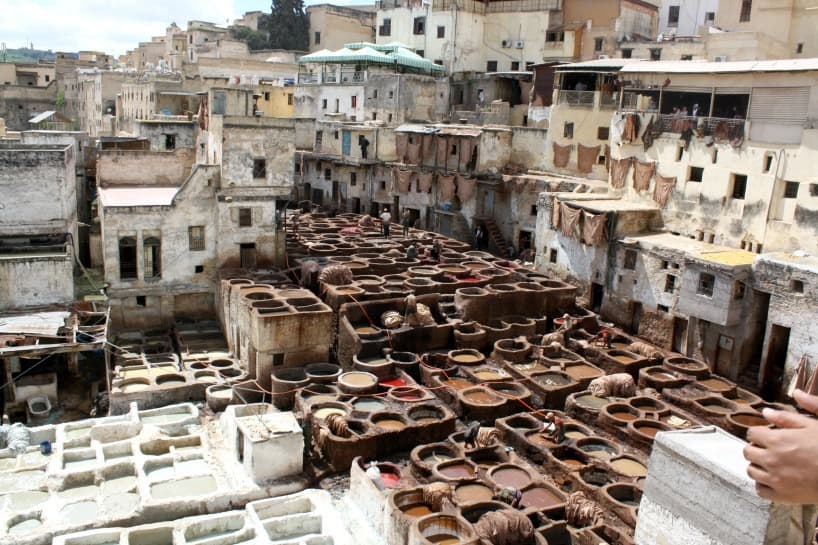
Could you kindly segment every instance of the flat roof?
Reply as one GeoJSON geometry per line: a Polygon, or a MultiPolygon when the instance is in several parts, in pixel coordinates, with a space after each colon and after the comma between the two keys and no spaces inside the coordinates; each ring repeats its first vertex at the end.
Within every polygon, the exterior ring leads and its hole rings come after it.
{"type": "Polygon", "coordinates": [[[562,71],[591,70],[596,70],[608,68],[621,69],[627,65],[630,65],[645,62],[643,59],[636,59],[611,58],[607,59],[598,59],[573,63],[565,64],[557,67],[557,70],[562,71]]]}
{"type": "Polygon", "coordinates": [[[133,187],[123,187],[101,188],[99,190],[100,201],[104,207],[122,207],[145,206],[169,206],[179,189],[178,187],[152,187],[137,186],[133,187]]]}
{"type": "Polygon", "coordinates": [[[757,260],[759,263],[764,262],[780,265],[806,272],[814,274],[818,274],[818,256],[814,256],[801,252],[792,253],[782,252],[773,252],[758,256],[757,260]]]}
{"type": "Polygon", "coordinates": [[[752,265],[758,255],[749,251],[713,244],[666,232],[626,237],[621,242],[626,243],[634,243],[645,249],[664,249],[676,252],[684,252],[686,257],[694,260],[732,267],[752,265]]]}
{"type": "Polygon", "coordinates": [[[0,333],[7,334],[13,333],[57,336],[59,329],[65,325],[65,321],[72,313],[64,311],[55,311],[53,312],[38,312],[29,314],[10,316],[0,316],[0,333]]]}
{"type": "MultiPolygon", "coordinates": [[[[570,194],[560,193],[557,198],[561,201],[576,207],[597,212],[634,212],[655,211],[659,209],[657,205],[651,205],[639,202],[625,200],[618,198],[602,198],[601,194],[594,198],[571,198],[570,194]]],[[[585,194],[590,196],[591,194],[585,194]]]]}
{"type": "MultiPolygon", "coordinates": [[[[682,73],[699,74],[722,73],[767,72],[810,71],[818,70],[818,58],[767,60],[759,61],[733,61],[723,62],[701,61],[650,61],[644,60],[640,62],[628,63],[622,67],[621,73],[682,73]]],[[[585,63],[576,63],[580,65],[585,63]]]]}

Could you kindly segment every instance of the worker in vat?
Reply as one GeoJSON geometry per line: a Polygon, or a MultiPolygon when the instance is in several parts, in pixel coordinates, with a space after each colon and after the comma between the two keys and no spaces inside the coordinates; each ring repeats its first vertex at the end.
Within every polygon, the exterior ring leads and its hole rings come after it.
{"type": "Polygon", "coordinates": [[[818,397],[796,389],[792,397],[799,407],[812,415],[808,415],[765,408],[762,413],[765,419],[771,423],[773,427],[759,426],[751,427],[747,434],[748,445],[744,449],[744,456],[750,464],[747,470],[748,475],[756,481],[756,492],[763,498],[779,503],[811,505],[818,504],[818,430],[818,397]]]}
{"type": "Polygon", "coordinates": [[[416,247],[415,244],[411,244],[407,247],[406,252],[406,257],[408,260],[412,260],[417,259],[418,256],[418,252],[416,247]]]}
{"type": "Polygon", "coordinates": [[[553,412],[548,412],[544,423],[542,433],[548,438],[558,443],[562,443],[565,439],[565,434],[564,430],[565,426],[564,420],[553,412]]]}
{"type": "Polygon", "coordinates": [[[384,207],[382,213],[380,217],[382,223],[382,227],[383,233],[384,238],[389,238],[391,221],[392,219],[391,213],[390,213],[388,208],[384,207]]]}
{"type": "Polygon", "coordinates": [[[439,240],[435,239],[432,244],[432,246],[429,255],[432,261],[437,263],[440,259],[441,249],[441,244],[439,240]]]}
{"type": "Polygon", "coordinates": [[[593,338],[591,343],[595,343],[600,340],[608,350],[612,348],[612,332],[607,328],[602,328],[593,338]]]}
{"type": "Polygon", "coordinates": [[[409,291],[411,292],[406,296],[404,300],[405,312],[405,322],[411,316],[417,313],[417,304],[416,297],[413,291],[409,291]]]}
{"type": "Polygon", "coordinates": [[[498,501],[505,503],[514,508],[519,508],[522,498],[522,493],[517,489],[513,487],[505,487],[495,494],[492,499],[498,501]]]}

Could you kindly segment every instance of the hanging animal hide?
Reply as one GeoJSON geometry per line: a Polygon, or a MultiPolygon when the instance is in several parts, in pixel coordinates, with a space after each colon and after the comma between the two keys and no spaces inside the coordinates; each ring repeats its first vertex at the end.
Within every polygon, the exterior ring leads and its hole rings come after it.
{"type": "Polygon", "coordinates": [[[423,164],[430,165],[434,164],[435,156],[435,136],[432,134],[424,134],[422,137],[422,160],[423,164]]]}
{"type": "Polygon", "coordinates": [[[402,163],[406,162],[406,158],[408,145],[408,135],[405,133],[396,133],[396,146],[397,160],[402,163]]]}
{"type": "Polygon", "coordinates": [[[615,189],[619,189],[624,188],[630,167],[634,159],[635,158],[629,157],[628,158],[616,159],[611,159],[611,186],[615,189]]]}
{"type": "Polygon", "coordinates": [[[676,177],[665,177],[657,174],[656,177],[656,182],[654,188],[653,199],[660,207],[664,207],[667,203],[676,185],[676,177]]]}
{"type": "Polygon", "coordinates": [[[553,143],[554,159],[554,166],[560,168],[564,168],[568,165],[570,157],[571,151],[573,147],[572,145],[563,146],[558,144],[555,142],[553,143]]]}
{"type": "Polygon", "coordinates": [[[560,227],[560,217],[561,204],[555,196],[552,200],[552,221],[553,229],[556,230],[560,227]]]}
{"type": "Polygon", "coordinates": [[[600,145],[589,147],[579,144],[578,146],[577,161],[577,165],[579,173],[590,173],[599,155],[600,149],[600,145]]]}
{"type": "Polygon", "coordinates": [[[446,176],[438,175],[439,198],[441,202],[451,201],[454,197],[455,193],[455,189],[454,176],[446,176]]]}
{"type": "Polygon", "coordinates": [[[436,148],[437,158],[437,166],[440,168],[447,168],[448,148],[448,142],[446,137],[441,136],[437,136],[436,138],[437,150],[436,148]]]}
{"type": "Polygon", "coordinates": [[[464,203],[471,199],[474,195],[476,187],[476,179],[472,178],[466,178],[462,176],[457,176],[457,194],[461,202],[464,203]]]}
{"type": "Polygon", "coordinates": [[[428,193],[431,191],[433,176],[432,171],[427,173],[418,173],[418,186],[423,193],[428,193]]]}
{"type": "Polygon", "coordinates": [[[460,138],[459,163],[459,170],[463,171],[467,170],[472,157],[472,152],[474,148],[474,139],[470,137],[460,138]]]}
{"type": "Polygon", "coordinates": [[[636,161],[634,167],[633,186],[636,191],[645,191],[649,189],[650,183],[656,168],[656,162],[648,162],[636,161]]]}
{"type": "Polygon", "coordinates": [[[636,141],[640,132],[641,120],[639,116],[635,114],[629,114],[626,118],[622,136],[622,143],[631,143],[636,141]]]}
{"type": "Polygon", "coordinates": [[[561,227],[560,225],[561,232],[564,236],[575,239],[577,238],[577,228],[578,228],[581,216],[581,210],[570,208],[566,203],[560,203],[561,209],[560,213],[561,219],[561,227]]]}
{"type": "Polygon", "coordinates": [[[407,193],[410,191],[412,179],[414,172],[409,170],[405,170],[395,169],[395,176],[397,180],[397,186],[398,192],[403,193],[407,193]]]}
{"type": "Polygon", "coordinates": [[[422,135],[418,134],[412,134],[409,141],[407,145],[407,157],[405,162],[415,165],[419,163],[421,154],[422,139],[422,135]]]}
{"type": "Polygon", "coordinates": [[[584,242],[589,245],[598,246],[602,245],[607,241],[606,232],[607,214],[592,214],[586,211],[582,211],[583,221],[583,225],[582,229],[584,242]]]}

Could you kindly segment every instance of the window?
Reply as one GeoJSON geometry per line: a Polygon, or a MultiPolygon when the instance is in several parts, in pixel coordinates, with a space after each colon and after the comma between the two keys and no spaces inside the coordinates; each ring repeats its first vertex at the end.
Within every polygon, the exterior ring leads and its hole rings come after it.
{"type": "Polygon", "coordinates": [[[350,186],[356,186],[357,184],[357,175],[355,172],[351,172],[350,175],[350,186]]]}
{"type": "Polygon", "coordinates": [[[266,179],[266,159],[261,158],[253,159],[253,179],[266,179]]]}
{"type": "Polygon", "coordinates": [[[124,237],[119,240],[119,257],[120,279],[137,279],[136,252],[136,240],[132,237],[124,237]]]}
{"type": "Polygon", "coordinates": [[[704,171],[703,167],[691,167],[689,168],[688,181],[693,182],[702,182],[703,178],[703,171],[704,171]]]}
{"type": "Polygon", "coordinates": [[[324,168],[324,179],[328,181],[329,180],[331,180],[332,175],[331,170],[330,168],[326,168],[325,170],[324,168]]]}
{"type": "Polygon", "coordinates": [[[553,248],[552,247],[549,251],[549,259],[550,263],[557,263],[558,254],[558,250],[553,248]]]}
{"type": "Polygon", "coordinates": [[[676,5],[674,6],[669,6],[668,15],[668,26],[678,26],[680,10],[680,6],[676,5]]]}
{"type": "Polygon", "coordinates": [[[621,50],[622,58],[627,59],[633,58],[632,57],[633,49],[631,48],[622,48],[621,50]]]}
{"type": "Polygon", "coordinates": [[[739,281],[734,282],[733,297],[736,301],[737,300],[743,299],[745,295],[745,284],[739,281]]]}
{"type": "Polygon", "coordinates": [[[389,99],[393,99],[394,97],[394,90],[389,90],[388,97],[389,99]]]}
{"type": "Polygon", "coordinates": [[[204,271],[204,266],[202,265],[196,265],[194,268],[194,272],[197,274],[203,273],[204,271]]]}
{"type": "Polygon", "coordinates": [[[811,183],[809,187],[810,197],[814,197],[818,196],[818,183],[811,183]]]}
{"type": "Polygon", "coordinates": [[[239,227],[248,227],[252,226],[252,208],[239,208],[239,212],[238,219],[239,227]]]}
{"type": "Polygon", "coordinates": [[[442,66],[443,64],[443,60],[441,59],[435,59],[434,62],[434,64],[442,66]]]}
{"type": "Polygon", "coordinates": [[[384,18],[382,23],[379,28],[379,36],[391,36],[391,18],[384,18]]]}
{"type": "Polygon", "coordinates": [[[338,132],[337,130],[333,132],[334,139],[337,140],[339,139],[339,130],[338,132]]]}
{"type": "Polygon", "coordinates": [[[451,154],[452,156],[456,156],[457,154],[457,145],[455,144],[454,143],[451,147],[451,154]]]}
{"type": "Polygon", "coordinates": [[[774,158],[774,154],[769,152],[767,152],[764,157],[764,163],[763,172],[768,173],[770,172],[774,158]]]}
{"type": "Polygon", "coordinates": [[[689,61],[693,60],[693,55],[691,54],[682,54],[680,58],[680,60],[685,61],[689,61]]]}
{"type": "Polygon", "coordinates": [[[566,122],[564,125],[564,129],[563,134],[564,138],[573,138],[574,123],[572,122],[566,122]]]}
{"type": "Polygon", "coordinates": [[[293,105],[294,103],[294,97],[293,93],[288,93],[287,97],[287,101],[288,105],[293,105]]]}
{"type": "Polygon", "coordinates": [[[176,145],[176,136],[173,134],[166,134],[165,137],[165,150],[167,151],[171,151],[175,149],[176,145]]]}
{"type": "Polygon", "coordinates": [[[624,259],[623,265],[624,269],[631,270],[635,270],[636,266],[637,254],[636,250],[628,249],[625,250],[624,259]]]}
{"type": "Polygon", "coordinates": [[[340,110],[340,100],[341,99],[337,98],[335,100],[335,111],[337,114],[340,110]]]}
{"type": "Polygon", "coordinates": [[[416,54],[421,57],[424,57],[425,53],[425,50],[415,50],[416,54]]]}
{"type": "Polygon", "coordinates": [[[597,138],[598,140],[607,141],[609,138],[609,127],[598,127],[597,138]]]}
{"type": "Polygon", "coordinates": [[[418,35],[425,34],[425,16],[420,17],[415,17],[413,24],[413,34],[418,35]]]}
{"type": "Polygon", "coordinates": [[[530,208],[530,215],[532,216],[536,216],[537,214],[537,206],[536,204],[532,204],[530,208]]]}
{"type": "Polygon", "coordinates": [[[511,64],[511,71],[519,71],[520,65],[519,61],[512,61],[511,64]]]}
{"type": "Polygon", "coordinates": [[[264,94],[264,101],[270,101],[270,93],[269,91],[265,91],[264,94]]]}
{"type": "Polygon", "coordinates": [[[445,37],[445,26],[437,26],[437,38],[441,39],[445,37]]]}
{"type": "Polygon", "coordinates": [[[747,176],[738,174],[732,174],[732,192],[731,197],[734,199],[744,199],[746,194],[747,176]]]}
{"type": "Polygon", "coordinates": [[[564,42],[564,32],[560,31],[556,31],[552,32],[546,32],[546,42],[564,42]]]}
{"type": "Polygon", "coordinates": [[[598,52],[602,51],[604,43],[604,38],[599,37],[594,39],[594,52],[598,52]]]}
{"type": "Polygon", "coordinates": [[[205,249],[205,226],[189,226],[189,250],[194,251],[200,251],[205,249]]]}
{"type": "Polygon", "coordinates": [[[698,286],[697,289],[697,294],[703,295],[709,297],[713,297],[713,292],[715,279],[714,275],[707,273],[700,273],[698,286]]]}
{"type": "Polygon", "coordinates": [[[799,182],[786,181],[785,185],[784,196],[785,199],[793,199],[797,198],[798,191],[799,187],[799,182]]]}
{"type": "Polygon", "coordinates": [[[741,6],[740,17],[739,22],[749,22],[751,19],[752,4],[752,0],[742,0],[741,6]]]}
{"type": "Polygon", "coordinates": [[[705,14],[704,21],[706,25],[708,24],[712,25],[715,21],[715,12],[705,12],[705,14]]]}
{"type": "Polygon", "coordinates": [[[803,52],[803,48],[804,44],[803,43],[799,43],[797,44],[796,53],[798,54],[802,54],[803,52]]]}
{"type": "Polygon", "coordinates": [[[315,33],[314,31],[314,43],[317,45],[321,43],[321,33],[316,31],[315,33]]]}
{"type": "Polygon", "coordinates": [[[680,145],[677,149],[676,160],[677,162],[681,161],[684,155],[684,147],[680,145]]]}
{"type": "Polygon", "coordinates": [[[142,296],[137,296],[135,297],[136,303],[136,305],[142,307],[146,307],[146,296],[140,295],[142,296]]]}
{"type": "Polygon", "coordinates": [[[155,237],[150,237],[145,239],[143,244],[144,260],[144,276],[145,280],[157,279],[161,277],[161,243],[159,239],[155,237]]]}
{"type": "Polygon", "coordinates": [[[667,293],[671,293],[675,290],[676,282],[676,276],[669,274],[666,277],[665,287],[664,291],[667,293]]]}
{"type": "Polygon", "coordinates": [[[351,106],[352,108],[356,108],[357,106],[357,95],[353,95],[351,98],[351,106]]]}
{"type": "Polygon", "coordinates": [[[656,61],[661,60],[662,49],[660,48],[651,48],[650,51],[650,59],[656,61]]]}
{"type": "Polygon", "coordinates": [[[804,282],[800,280],[797,280],[793,279],[790,283],[790,290],[796,293],[803,293],[804,291],[804,282]]]}
{"type": "Polygon", "coordinates": [[[386,189],[386,182],[384,181],[380,181],[380,187],[381,191],[387,190],[386,189]]]}
{"type": "Polygon", "coordinates": [[[661,263],[661,268],[664,269],[668,269],[670,264],[668,260],[663,260],[661,263]]]}
{"type": "Polygon", "coordinates": [[[491,60],[487,61],[487,67],[486,71],[489,72],[497,72],[498,62],[495,60],[491,60]]]}
{"type": "Polygon", "coordinates": [[[225,115],[226,96],[226,92],[214,92],[214,96],[213,107],[212,113],[216,115],[225,115]]]}
{"type": "Polygon", "coordinates": [[[372,99],[377,99],[378,97],[378,89],[374,89],[372,95],[372,99]]]}
{"type": "Polygon", "coordinates": [[[49,75],[45,75],[45,82],[49,82],[50,81],[50,77],[49,75]]]}
{"type": "Polygon", "coordinates": [[[326,110],[327,108],[327,99],[322,99],[322,109],[326,110]]]}
{"type": "Polygon", "coordinates": [[[669,312],[669,308],[668,306],[659,304],[657,307],[658,311],[665,313],[667,313],[669,312]]]}

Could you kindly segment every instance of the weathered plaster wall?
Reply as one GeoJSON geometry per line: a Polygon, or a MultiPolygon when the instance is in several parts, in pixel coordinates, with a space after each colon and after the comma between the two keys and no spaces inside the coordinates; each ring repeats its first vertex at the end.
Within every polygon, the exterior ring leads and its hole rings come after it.
{"type": "Polygon", "coordinates": [[[190,175],[195,156],[195,150],[188,148],[168,152],[117,150],[106,150],[99,153],[97,165],[97,177],[101,187],[119,185],[146,186],[144,185],[171,186],[180,185],[190,175]]]}
{"type": "Polygon", "coordinates": [[[6,309],[66,303],[74,300],[73,265],[73,257],[70,251],[65,255],[49,257],[6,256],[0,257],[0,309],[6,309]]]}
{"type": "Polygon", "coordinates": [[[524,166],[531,170],[544,170],[548,167],[545,160],[546,154],[548,130],[522,127],[512,127],[512,139],[510,161],[512,163],[524,166]]]}
{"type": "Polygon", "coordinates": [[[293,160],[295,149],[295,123],[292,119],[251,118],[225,118],[223,141],[222,182],[224,188],[241,187],[273,188],[272,194],[279,195],[289,194],[293,184],[293,160]],[[253,159],[262,159],[266,161],[266,174],[264,178],[253,178],[253,159]]]}
{"type": "Polygon", "coordinates": [[[151,151],[169,151],[166,147],[166,135],[173,135],[175,138],[175,149],[186,148],[194,148],[195,144],[197,127],[194,122],[169,122],[145,121],[136,123],[136,136],[147,138],[150,142],[150,147],[151,151]]]}

